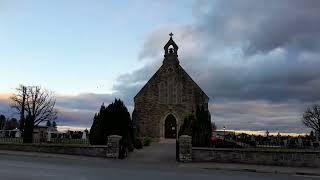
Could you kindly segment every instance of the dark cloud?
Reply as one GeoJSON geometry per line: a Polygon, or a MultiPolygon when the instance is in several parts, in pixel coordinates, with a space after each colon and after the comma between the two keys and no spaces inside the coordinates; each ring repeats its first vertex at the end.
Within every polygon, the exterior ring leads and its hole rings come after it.
{"type": "Polygon", "coordinates": [[[122,75],[117,78],[115,84],[113,88],[114,91],[113,95],[118,97],[122,99],[127,105],[132,106],[133,104],[133,98],[152,75],[154,73],[155,73],[158,67],[154,64],[150,65],[146,65],[142,68],[137,70],[130,73],[127,73],[122,75]]]}
{"type": "Polygon", "coordinates": [[[318,36],[320,32],[320,15],[319,11],[320,5],[319,1],[284,0],[282,1],[272,0],[264,2],[260,2],[252,0],[229,2],[219,0],[217,1],[204,1],[195,4],[195,11],[197,15],[198,22],[196,29],[200,32],[206,34],[206,37],[213,39],[217,42],[228,46],[241,44],[245,52],[249,54],[254,54],[260,52],[269,52],[277,48],[282,47],[295,49],[313,51],[319,50],[320,45],[318,36]],[[210,9],[202,7],[212,7],[210,9]]]}
{"type": "Polygon", "coordinates": [[[308,131],[302,124],[301,119],[301,115],[307,105],[308,104],[303,104],[294,102],[280,103],[271,103],[267,101],[256,100],[250,101],[228,102],[218,102],[209,105],[210,109],[213,114],[213,118],[220,129],[224,126],[229,129],[241,130],[272,131],[298,132],[300,133],[308,131]]]}
{"type": "MultiPolygon", "coordinates": [[[[88,94],[81,94],[73,96],[65,95],[61,95],[56,97],[56,107],[58,111],[58,117],[56,121],[59,126],[74,126],[89,127],[91,126],[94,115],[99,109],[102,103],[109,104],[114,100],[115,96],[111,94],[97,94],[92,93],[88,94]]],[[[8,96],[8,94],[0,98],[0,114],[4,114],[7,117],[19,117],[10,107],[8,96]]]]}
{"type": "Polygon", "coordinates": [[[58,113],[58,115],[57,124],[60,126],[75,126],[86,127],[90,127],[92,123],[94,115],[98,110],[91,111],[82,109],[82,110],[73,109],[61,108],[62,107],[58,108],[59,115],[58,113]]]}
{"type": "MultiPolygon", "coordinates": [[[[318,56],[314,56],[311,60],[306,57],[295,57],[298,59],[288,59],[287,55],[280,54],[279,56],[269,55],[250,57],[247,61],[239,59],[242,65],[213,65],[205,68],[208,69],[205,76],[196,77],[202,85],[202,86],[211,97],[248,100],[263,99],[276,102],[277,101],[286,101],[290,99],[294,99],[302,101],[314,101],[320,99],[320,88],[319,84],[320,80],[320,73],[317,67],[320,67],[320,61],[317,60],[318,56]]],[[[286,52],[278,52],[282,54],[286,52]]]]}
{"type": "Polygon", "coordinates": [[[0,114],[7,114],[8,110],[8,108],[9,104],[4,100],[0,99],[0,114]]]}
{"type": "Polygon", "coordinates": [[[104,94],[86,93],[82,93],[84,94],[73,95],[75,96],[67,95],[63,95],[57,96],[57,104],[55,104],[59,107],[62,107],[71,109],[84,110],[96,110],[100,107],[102,103],[106,103],[107,104],[113,101],[115,97],[113,94],[104,94]]]}
{"type": "Polygon", "coordinates": [[[251,0],[227,2],[219,0],[217,1],[197,1],[194,6],[193,13],[195,19],[193,23],[179,26],[164,26],[150,33],[147,37],[139,56],[140,59],[147,59],[147,65],[131,73],[125,74],[119,78],[114,89],[127,97],[129,101],[152,75],[162,62],[163,46],[168,38],[167,34],[172,30],[175,34],[174,38],[180,47],[179,52],[180,63],[210,97],[213,104],[219,103],[225,109],[211,109],[217,123],[225,124],[234,129],[248,129],[263,130],[267,129],[291,131],[305,131],[300,122],[301,111],[309,104],[319,102],[320,98],[320,58],[320,1],[306,1],[292,0],[259,2],[251,0]],[[262,111],[252,111],[257,106],[261,108],[261,104],[267,104],[262,111]]]}
{"type": "Polygon", "coordinates": [[[2,114],[6,116],[8,118],[16,117],[18,115],[14,112],[13,112],[10,106],[9,99],[9,97],[6,93],[5,95],[1,94],[0,95],[0,114],[2,114]]]}
{"type": "MultiPolygon", "coordinates": [[[[121,98],[126,104],[129,111],[133,111],[133,105],[131,99],[121,93],[124,91],[120,91],[110,94],[104,94],[86,93],[75,95],[56,95],[56,106],[58,113],[57,124],[60,126],[90,127],[95,113],[99,111],[100,107],[103,103],[107,105],[114,101],[115,98],[121,98]]],[[[9,98],[9,94],[3,95],[0,94],[0,114],[3,114],[8,117],[14,117],[18,118],[20,116],[14,112],[10,107],[9,98]]]]}

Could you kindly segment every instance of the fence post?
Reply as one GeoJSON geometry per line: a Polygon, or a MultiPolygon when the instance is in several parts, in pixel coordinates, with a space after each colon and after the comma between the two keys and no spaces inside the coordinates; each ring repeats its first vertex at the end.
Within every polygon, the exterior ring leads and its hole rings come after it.
{"type": "Polygon", "coordinates": [[[192,141],[191,136],[185,135],[181,135],[179,138],[179,161],[184,162],[188,162],[192,161],[192,141]]]}
{"type": "Polygon", "coordinates": [[[115,135],[111,135],[106,138],[108,138],[107,147],[106,157],[109,158],[118,158],[119,152],[119,142],[122,137],[123,136],[115,135]]]}

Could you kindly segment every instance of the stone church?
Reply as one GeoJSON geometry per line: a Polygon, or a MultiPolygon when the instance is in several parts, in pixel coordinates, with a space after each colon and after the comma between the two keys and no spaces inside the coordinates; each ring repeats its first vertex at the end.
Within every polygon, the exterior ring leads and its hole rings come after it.
{"type": "Polygon", "coordinates": [[[192,79],[180,65],[178,57],[178,47],[172,38],[173,34],[170,32],[170,38],[164,47],[164,57],[163,64],[145,85],[134,98],[134,110],[132,116],[135,129],[139,136],[147,136],[155,138],[176,138],[179,128],[183,122],[184,118],[195,112],[197,106],[202,106],[208,111],[208,102],[209,98],[202,90],[192,79]]]}

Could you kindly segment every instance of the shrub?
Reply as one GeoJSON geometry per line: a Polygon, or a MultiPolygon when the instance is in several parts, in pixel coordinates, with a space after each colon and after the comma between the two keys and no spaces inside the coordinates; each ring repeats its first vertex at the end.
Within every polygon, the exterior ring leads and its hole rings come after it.
{"type": "Polygon", "coordinates": [[[194,115],[189,115],[189,116],[185,118],[182,125],[179,130],[178,135],[179,133],[179,136],[183,135],[187,135],[192,136],[192,124],[194,123],[195,119],[194,115]]]}
{"type": "Polygon", "coordinates": [[[196,119],[197,120],[193,121],[192,130],[192,145],[198,147],[210,147],[211,145],[212,128],[210,115],[209,111],[205,110],[203,106],[200,108],[201,107],[197,107],[196,114],[195,113],[196,119]]]}
{"type": "Polygon", "coordinates": [[[203,106],[201,108],[197,107],[196,113],[192,114],[185,118],[183,123],[179,130],[179,136],[182,135],[187,135],[192,136],[192,145],[198,147],[209,147],[211,146],[212,126],[211,121],[211,117],[209,111],[205,110],[203,106]]]}
{"type": "Polygon", "coordinates": [[[151,142],[152,141],[150,137],[144,137],[143,140],[143,146],[150,146],[151,142]]]}
{"type": "Polygon", "coordinates": [[[134,143],[134,148],[138,149],[142,149],[143,147],[142,140],[139,138],[135,138],[134,143]]]}

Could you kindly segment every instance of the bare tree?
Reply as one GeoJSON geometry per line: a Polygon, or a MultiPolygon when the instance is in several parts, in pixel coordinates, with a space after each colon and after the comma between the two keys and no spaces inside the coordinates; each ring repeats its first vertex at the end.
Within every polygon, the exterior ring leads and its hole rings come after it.
{"type": "Polygon", "coordinates": [[[311,128],[315,131],[319,138],[320,134],[320,105],[316,104],[311,107],[308,107],[306,111],[303,114],[303,116],[302,121],[305,126],[311,128]]]}
{"type": "Polygon", "coordinates": [[[10,97],[12,102],[11,106],[15,111],[21,115],[21,122],[24,128],[24,137],[27,136],[32,140],[32,136],[33,128],[39,124],[44,121],[51,120],[55,120],[57,117],[57,112],[55,108],[55,98],[52,92],[49,91],[38,86],[30,86],[26,87],[22,85],[17,89],[17,93],[10,97]],[[26,112],[26,118],[25,114],[26,112]]]}

